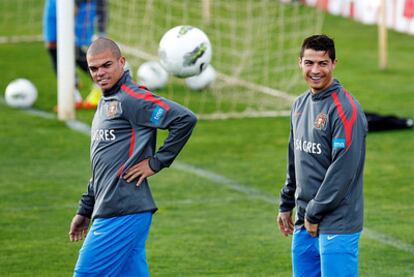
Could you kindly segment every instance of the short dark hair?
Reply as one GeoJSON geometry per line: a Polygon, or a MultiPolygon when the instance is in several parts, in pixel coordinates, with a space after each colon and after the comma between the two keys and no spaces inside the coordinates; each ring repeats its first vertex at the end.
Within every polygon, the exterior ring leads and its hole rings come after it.
{"type": "Polygon", "coordinates": [[[319,34],[321,35],[313,35],[309,37],[308,37],[303,41],[300,53],[300,58],[303,58],[304,52],[307,49],[312,49],[318,51],[323,51],[327,52],[329,56],[332,61],[335,61],[336,57],[335,49],[334,40],[328,36],[323,34],[319,34]]]}

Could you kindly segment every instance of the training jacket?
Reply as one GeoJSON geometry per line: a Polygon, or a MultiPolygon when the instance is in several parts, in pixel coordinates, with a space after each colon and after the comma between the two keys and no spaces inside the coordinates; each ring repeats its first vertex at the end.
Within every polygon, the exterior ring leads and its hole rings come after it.
{"type": "Polygon", "coordinates": [[[299,228],[303,226],[305,217],[310,223],[319,224],[319,232],[327,234],[342,234],[358,232],[362,230],[363,224],[363,172],[365,157],[365,140],[368,129],[366,118],[360,105],[354,97],[344,89],[338,81],[334,80],[332,86],[314,95],[309,91],[298,97],[292,106],[291,115],[291,127],[288,151],[288,165],[286,181],[281,191],[279,211],[283,212],[292,211],[296,206],[296,216],[295,227],[299,228]]]}
{"type": "Polygon", "coordinates": [[[92,218],[111,217],[148,211],[155,212],[157,208],[150,191],[147,179],[138,187],[136,185],[137,181],[127,183],[123,176],[127,169],[145,159],[150,157],[149,164],[153,172],[159,172],[162,168],[170,166],[189,138],[197,120],[194,114],[188,109],[174,102],[155,95],[132,81],[127,71],[112,89],[104,91],[96,111],[91,128],[91,142],[90,153],[92,173],[87,192],[83,194],[77,214],[92,218]],[[157,128],[168,129],[169,133],[162,146],[155,152],[157,128]]]}

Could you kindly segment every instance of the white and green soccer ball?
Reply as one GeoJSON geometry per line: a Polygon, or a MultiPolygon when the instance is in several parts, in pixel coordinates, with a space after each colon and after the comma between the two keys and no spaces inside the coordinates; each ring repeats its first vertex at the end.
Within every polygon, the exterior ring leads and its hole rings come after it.
{"type": "Polygon", "coordinates": [[[184,78],[200,74],[207,66],[210,63],[212,55],[212,48],[208,36],[201,30],[195,27],[183,25],[181,26],[177,26],[171,29],[164,34],[159,44],[159,52],[160,62],[167,72],[180,78],[184,78]]]}
{"type": "Polygon", "coordinates": [[[26,79],[21,78],[11,81],[6,88],[5,93],[5,100],[8,105],[15,108],[31,108],[37,99],[38,92],[36,88],[32,82],[26,79]]]}
{"type": "Polygon", "coordinates": [[[142,64],[141,64],[137,71],[137,75],[138,83],[145,86],[150,90],[161,89],[167,84],[169,76],[168,72],[164,69],[158,61],[148,61],[142,64]]]}
{"type": "Polygon", "coordinates": [[[186,85],[192,90],[199,91],[205,89],[210,86],[215,82],[217,75],[216,71],[215,70],[211,64],[209,64],[205,70],[198,75],[193,76],[185,79],[186,85]]]}

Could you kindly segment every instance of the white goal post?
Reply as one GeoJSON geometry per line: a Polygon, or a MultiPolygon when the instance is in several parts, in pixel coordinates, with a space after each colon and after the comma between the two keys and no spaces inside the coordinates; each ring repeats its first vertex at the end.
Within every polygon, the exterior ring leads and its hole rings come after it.
{"type": "Polygon", "coordinates": [[[73,30],[74,30],[74,1],[57,1],[57,62],[58,92],[58,118],[61,120],[68,120],[75,119],[74,99],[75,79],[75,38],[73,30]]]}

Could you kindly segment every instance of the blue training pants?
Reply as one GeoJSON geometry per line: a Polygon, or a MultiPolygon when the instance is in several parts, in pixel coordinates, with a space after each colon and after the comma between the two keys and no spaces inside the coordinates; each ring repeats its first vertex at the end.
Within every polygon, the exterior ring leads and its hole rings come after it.
{"type": "Polygon", "coordinates": [[[293,235],[292,246],[292,264],[294,277],[316,277],[320,276],[325,277],[349,277],[353,277],[358,276],[358,266],[359,246],[360,232],[349,234],[320,234],[319,237],[313,237],[307,232],[305,228],[295,230],[293,235]]]}
{"type": "Polygon", "coordinates": [[[95,219],[80,250],[78,260],[74,272],[74,276],[140,276],[145,277],[149,276],[148,266],[146,260],[145,243],[147,239],[152,219],[152,212],[145,212],[130,215],[108,218],[99,218],[95,219]]]}

